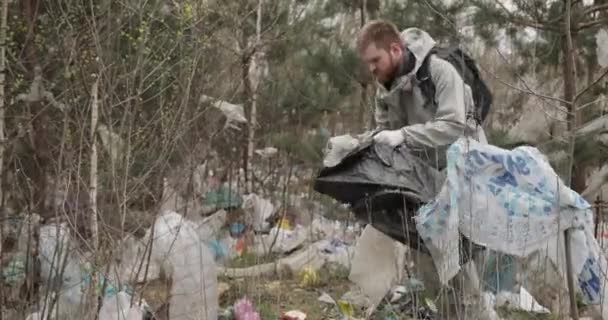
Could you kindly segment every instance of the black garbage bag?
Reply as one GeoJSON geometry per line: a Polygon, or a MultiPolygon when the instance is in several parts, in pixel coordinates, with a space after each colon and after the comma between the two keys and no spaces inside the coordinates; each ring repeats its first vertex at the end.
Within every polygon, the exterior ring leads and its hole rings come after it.
{"type": "Polygon", "coordinates": [[[409,195],[408,200],[425,203],[433,199],[439,191],[445,179],[445,175],[408,151],[405,147],[400,146],[395,148],[382,144],[375,144],[370,141],[362,144],[343,158],[337,166],[322,168],[315,181],[314,190],[327,195],[343,203],[353,205],[364,198],[388,189],[407,191],[409,195]]]}
{"type": "MultiPolygon", "coordinates": [[[[391,238],[419,251],[429,253],[422,239],[417,232],[414,218],[418,209],[436,197],[445,181],[445,174],[436,169],[404,147],[400,146],[395,148],[382,144],[375,144],[370,141],[362,144],[343,158],[336,166],[323,168],[315,179],[314,190],[331,197],[342,203],[348,204],[359,221],[371,225],[391,238]]],[[[475,253],[484,249],[471,242],[461,235],[461,265],[469,260],[469,249],[475,253]]]]}
{"type": "Polygon", "coordinates": [[[387,145],[368,142],[361,145],[346,156],[336,166],[323,168],[315,179],[314,190],[333,198],[342,203],[349,204],[356,216],[361,222],[372,224],[375,228],[396,240],[423,252],[428,252],[417,232],[413,218],[416,212],[420,206],[432,200],[438,193],[445,179],[445,175],[412,154],[404,147],[393,148],[387,145]]]}

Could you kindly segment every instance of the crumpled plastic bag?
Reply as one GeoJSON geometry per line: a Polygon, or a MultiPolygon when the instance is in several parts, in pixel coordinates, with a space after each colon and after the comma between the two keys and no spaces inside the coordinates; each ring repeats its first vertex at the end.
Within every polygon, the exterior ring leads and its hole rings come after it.
{"type": "Polygon", "coordinates": [[[534,298],[524,287],[520,287],[520,292],[516,293],[505,291],[500,292],[496,296],[496,306],[506,306],[512,309],[517,310],[522,310],[527,312],[540,313],[549,313],[550,311],[546,308],[538,303],[534,298]]]}
{"type": "MultiPolygon", "coordinates": [[[[154,229],[154,239],[151,258],[163,265],[165,269],[170,271],[170,275],[173,280],[171,291],[170,308],[170,319],[175,320],[195,319],[200,320],[213,320],[218,318],[217,268],[213,255],[207,244],[200,240],[194,223],[175,212],[167,211],[155,220],[154,229]]],[[[151,233],[149,229],[145,237],[149,239],[151,233]]]]}
{"type": "MultiPolygon", "coordinates": [[[[69,317],[77,317],[80,311],[83,296],[82,289],[84,284],[81,269],[81,262],[79,257],[75,251],[76,245],[72,240],[70,236],[68,227],[66,223],[45,225],[40,228],[39,234],[38,257],[40,261],[40,271],[41,279],[44,284],[49,286],[52,284],[59,283],[60,294],[56,302],[55,307],[59,310],[61,315],[69,317]]],[[[43,301],[42,305],[47,304],[43,301]]]]}
{"type": "Polygon", "coordinates": [[[268,200],[261,197],[256,194],[248,194],[243,197],[243,203],[242,207],[249,213],[251,218],[249,222],[250,222],[252,226],[255,231],[263,231],[268,230],[269,224],[266,220],[274,213],[275,208],[271,201],[268,200]]]}
{"type": "Polygon", "coordinates": [[[345,156],[347,156],[350,152],[358,147],[360,143],[358,139],[355,138],[350,135],[343,135],[330,138],[326,146],[325,152],[325,157],[322,164],[326,167],[333,167],[339,164],[345,156]]]}

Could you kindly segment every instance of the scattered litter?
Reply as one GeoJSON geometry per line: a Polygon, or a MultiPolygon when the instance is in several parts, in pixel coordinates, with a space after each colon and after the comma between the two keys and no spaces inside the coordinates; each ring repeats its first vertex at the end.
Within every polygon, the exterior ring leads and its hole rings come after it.
{"type": "Polygon", "coordinates": [[[236,191],[225,184],[221,184],[218,188],[209,191],[205,194],[203,203],[205,207],[212,208],[216,210],[222,209],[227,210],[231,209],[240,208],[242,204],[242,198],[236,191]]]}
{"type": "Polygon", "coordinates": [[[130,305],[131,299],[131,295],[123,291],[122,291],[111,297],[104,298],[99,314],[99,320],[140,320],[144,319],[145,310],[148,307],[142,304],[142,306],[130,305]]]}
{"type": "Polygon", "coordinates": [[[255,153],[259,155],[263,158],[268,158],[277,154],[278,153],[278,149],[273,147],[267,147],[265,148],[256,150],[255,153]]]}
{"type": "Polygon", "coordinates": [[[520,291],[519,294],[505,291],[500,292],[496,296],[496,306],[504,306],[513,309],[521,310],[529,312],[540,313],[551,313],[548,309],[539,304],[532,296],[524,287],[520,287],[520,291]]]}
{"type": "Polygon", "coordinates": [[[252,302],[246,297],[235,302],[234,307],[234,320],[260,320],[260,315],[256,312],[254,310],[252,302]]]}
{"type": "Polygon", "coordinates": [[[281,320],[305,320],[307,316],[306,314],[298,310],[293,310],[281,314],[281,320]]]}
{"type": "Polygon", "coordinates": [[[12,284],[17,284],[22,282],[25,278],[25,260],[23,256],[19,255],[14,255],[9,262],[8,265],[2,268],[1,273],[3,283],[12,284]]]}
{"type": "Polygon", "coordinates": [[[230,230],[232,238],[233,237],[238,237],[242,235],[246,228],[244,224],[239,222],[235,222],[230,225],[230,230]]]}
{"type": "Polygon", "coordinates": [[[495,310],[496,302],[496,298],[493,293],[489,292],[483,292],[481,299],[481,307],[479,311],[479,315],[484,319],[491,320],[501,320],[500,316],[499,316],[495,310]]]}
{"type": "Polygon", "coordinates": [[[370,299],[364,293],[357,289],[346,292],[338,301],[337,300],[338,305],[348,302],[351,306],[355,306],[362,309],[367,308],[372,306],[370,299]]]}
{"type": "Polygon", "coordinates": [[[354,312],[355,308],[352,303],[346,300],[342,299],[341,299],[337,301],[337,303],[338,307],[343,316],[347,317],[351,317],[354,316],[354,312]]]}
{"type": "Polygon", "coordinates": [[[244,111],[243,105],[239,104],[233,104],[226,101],[210,97],[205,95],[201,95],[200,102],[202,103],[207,102],[211,102],[213,106],[221,110],[227,119],[226,126],[238,129],[237,123],[246,123],[247,121],[244,111]]]}
{"type": "Polygon", "coordinates": [[[261,197],[256,194],[250,194],[243,197],[243,202],[242,207],[248,212],[251,217],[250,222],[252,226],[255,231],[264,231],[269,228],[269,224],[266,220],[271,217],[274,212],[275,208],[271,201],[265,199],[261,197]]]}
{"type": "MultiPolygon", "coordinates": [[[[427,320],[434,320],[438,319],[437,308],[429,299],[423,299],[418,293],[419,291],[414,292],[409,290],[406,286],[401,286],[393,289],[388,295],[392,295],[390,299],[383,299],[381,304],[379,304],[372,314],[373,318],[377,318],[378,314],[381,318],[390,319],[398,315],[399,317],[393,319],[401,319],[404,314],[414,319],[427,320]]],[[[417,284],[416,288],[418,291],[419,287],[417,284]]]]}
{"type": "Polygon", "coordinates": [[[394,287],[391,291],[390,296],[391,294],[390,303],[394,302],[402,298],[404,295],[424,291],[424,285],[421,281],[414,278],[408,278],[405,285],[401,286],[394,287]]]}
{"type": "Polygon", "coordinates": [[[309,266],[306,266],[300,271],[298,275],[300,280],[299,283],[301,287],[309,287],[316,286],[319,282],[319,276],[317,270],[309,266]]]}
{"type": "Polygon", "coordinates": [[[324,292],[323,292],[321,296],[318,299],[318,301],[329,304],[335,305],[336,303],[336,301],[328,294],[324,292]]]}

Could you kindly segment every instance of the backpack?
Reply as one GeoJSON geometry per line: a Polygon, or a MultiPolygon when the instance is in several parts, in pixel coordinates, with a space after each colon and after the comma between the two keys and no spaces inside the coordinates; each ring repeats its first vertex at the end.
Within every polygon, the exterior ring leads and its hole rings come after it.
{"type": "Polygon", "coordinates": [[[486,83],[482,80],[478,69],[473,59],[459,48],[455,46],[447,47],[434,46],[431,50],[422,63],[417,73],[417,79],[420,81],[419,86],[424,97],[431,101],[435,102],[435,86],[431,79],[429,67],[429,57],[433,54],[449,62],[454,66],[461,76],[466,84],[471,88],[475,105],[475,111],[473,115],[474,119],[480,124],[485,120],[490,110],[493,98],[491,93],[486,83]]]}

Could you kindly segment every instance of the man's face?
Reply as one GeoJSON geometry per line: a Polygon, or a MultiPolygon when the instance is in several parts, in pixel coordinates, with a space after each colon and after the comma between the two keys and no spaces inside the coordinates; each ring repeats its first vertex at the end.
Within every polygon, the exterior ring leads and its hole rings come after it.
{"type": "Polygon", "coordinates": [[[370,43],[362,52],[361,57],[364,63],[368,66],[369,70],[377,80],[379,83],[385,83],[392,79],[392,78],[397,71],[402,54],[401,46],[397,43],[394,43],[390,45],[388,50],[382,48],[378,48],[375,43],[370,43]]]}

